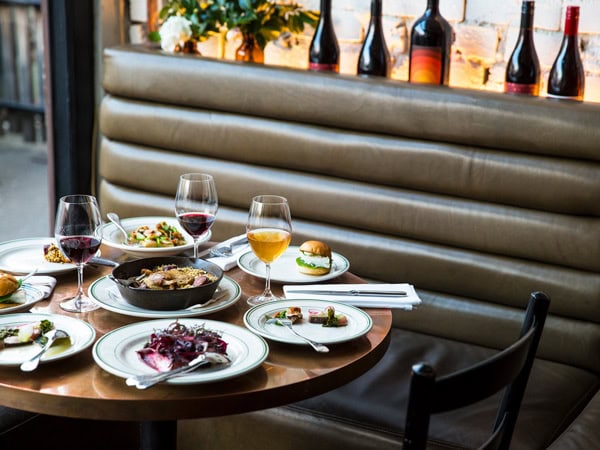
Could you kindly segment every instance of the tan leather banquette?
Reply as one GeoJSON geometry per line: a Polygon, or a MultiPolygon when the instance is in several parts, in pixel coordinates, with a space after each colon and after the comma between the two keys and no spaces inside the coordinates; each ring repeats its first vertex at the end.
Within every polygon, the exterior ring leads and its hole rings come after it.
{"type": "MultiPolygon", "coordinates": [[[[256,194],[277,193],[289,198],[294,224],[294,245],[312,237],[328,242],[334,250],[349,258],[352,272],[369,279],[413,283],[425,303],[414,311],[395,311],[391,345],[384,359],[368,373],[340,389],[297,404],[243,415],[180,423],[180,448],[193,448],[199,435],[204,448],[229,449],[400,448],[411,364],[426,360],[444,374],[482,359],[515,340],[529,294],[537,289],[546,292],[553,301],[513,439],[514,449],[583,448],[600,442],[600,219],[600,106],[455,89],[411,85],[402,82],[315,73],[163,53],[141,47],[119,47],[105,51],[97,175],[98,194],[103,212],[114,211],[123,217],[173,213],[173,200],[179,173],[199,171],[214,174],[221,205],[212,235],[216,241],[243,232],[250,199],[256,194]]],[[[432,448],[459,448],[479,445],[492,427],[497,398],[471,408],[433,418],[430,428],[432,448]]]]}

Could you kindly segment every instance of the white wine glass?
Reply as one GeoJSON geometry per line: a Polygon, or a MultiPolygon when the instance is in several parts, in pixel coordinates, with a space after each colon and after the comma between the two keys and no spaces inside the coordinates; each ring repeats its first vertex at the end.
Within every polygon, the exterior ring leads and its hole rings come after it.
{"type": "Polygon", "coordinates": [[[83,269],[88,260],[95,255],[101,244],[100,226],[102,222],[96,198],[90,195],[68,195],[60,199],[57,211],[55,225],[55,238],[60,249],[77,267],[78,279],[78,288],[75,296],[61,302],[60,306],[63,310],[76,313],[88,312],[99,308],[99,306],[89,299],[85,294],[83,288],[83,269]]]}
{"type": "Polygon", "coordinates": [[[202,173],[188,173],[180,176],[175,201],[175,210],[177,219],[180,224],[194,239],[194,259],[198,258],[198,246],[200,237],[209,231],[215,220],[218,208],[218,199],[214,179],[211,175],[202,173]]]}
{"type": "Polygon", "coordinates": [[[280,299],[272,293],[270,286],[270,278],[271,264],[279,258],[287,249],[291,240],[292,231],[290,209],[286,198],[273,195],[261,195],[253,198],[251,204],[246,228],[248,240],[253,252],[266,266],[266,281],[264,293],[248,298],[247,303],[252,306],[280,299]]]}

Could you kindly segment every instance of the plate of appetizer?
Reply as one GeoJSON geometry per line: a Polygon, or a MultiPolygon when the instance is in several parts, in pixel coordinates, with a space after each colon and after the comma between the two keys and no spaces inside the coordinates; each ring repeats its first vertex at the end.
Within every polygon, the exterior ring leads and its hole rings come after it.
{"type": "Polygon", "coordinates": [[[346,342],[364,335],[369,332],[372,327],[372,318],[364,311],[352,306],[340,303],[321,300],[295,299],[270,302],[253,307],[244,314],[244,324],[252,331],[268,339],[284,343],[302,345],[308,345],[305,341],[296,336],[285,327],[275,323],[267,323],[272,319],[276,318],[292,320],[294,329],[300,334],[308,338],[323,344],[333,344],[346,342]]]}
{"type": "MultiPolygon", "coordinates": [[[[325,243],[318,241],[307,241],[300,246],[290,246],[271,266],[271,281],[276,282],[290,284],[315,283],[332,279],[337,277],[349,270],[350,263],[344,256],[332,251],[325,243]]],[[[266,275],[265,265],[251,250],[240,255],[237,262],[240,268],[247,273],[264,279],[266,275]]]]}
{"type": "Polygon", "coordinates": [[[103,308],[107,310],[125,315],[150,319],[192,317],[201,316],[225,309],[237,302],[241,296],[241,289],[238,283],[229,277],[225,276],[222,279],[214,295],[212,300],[198,307],[193,307],[189,309],[165,310],[152,310],[139,307],[127,302],[121,295],[115,283],[105,276],[93,282],[88,289],[88,294],[92,300],[103,308]]]}
{"type": "Polygon", "coordinates": [[[52,329],[58,329],[66,331],[71,336],[67,339],[57,341],[42,357],[41,363],[49,362],[73,356],[91,346],[95,338],[95,329],[85,321],[62,315],[52,314],[22,313],[16,314],[8,314],[0,316],[0,366],[18,366],[30,358],[41,349],[43,334],[52,329]]]}
{"type": "Polygon", "coordinates": [[[45,274],[50,275],[63,273],[75,270],[76,266],[68,261],[65,256],[61,253],[52,237],[39,237],[7,241],[0,244],[0,270],[16,274],[26,274],[31,272],[36,269],[38,274],[45,274]]]}
{"type": "Polygon", "coordinates": [[[156,374],[186,365],[205,351],[224,355],[228,362],[223,364],[216,363],[165,381],[172,385],[184,385],[216,382],[240,376],[260,366],[267,357],[269,350],[266,340],[242,327],[223,322],[185,318],[180,320],[166,319],[140,322],[119,328],[108,333],[99,339],[94,346],[92,352],[95,361],[104,370],[116,376],[127,379],[132,377],[156,374]],[[184,355],[168,343],[173,341],[173,336],[193,336],[194,350],[184,355]],[[157,353],[156,348],[164,345],[168,350],[157,353]]]}
{"type": "MultiPolygon", "coordinates": [[[[101,226],[100,231],[104,244],[123,251],[127,254],[140,258],[177,255],[193,248],[194,244],[193,238],[185,232],[174,217],[148,216],[121,219],[121,223],[128,234],[127,240],[114,223],[110,222],[101,226]]],[[[210,230],[199,238],[201,243],[210,239],[211,234],[210,230]]]]}

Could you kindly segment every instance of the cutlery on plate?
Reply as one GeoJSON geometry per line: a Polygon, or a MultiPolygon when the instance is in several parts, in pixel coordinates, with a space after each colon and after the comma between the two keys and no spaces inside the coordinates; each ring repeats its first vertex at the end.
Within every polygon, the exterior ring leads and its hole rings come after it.
{"type": "Polygon", "coordinates": [[[248,240],[246,236],[229,244],[215,247],[211,248],[209,253],[211,257],[228,257],[233,255],[233,247],[247,244],[248,240]]]}
{"type": "Polygon", "coordinates": [[[267,320],[266,324],[277,324],[285,327],[291,331],[291,332],[305,341],[318,352],[323,353],[329,352],[329,348],[321,343],[314,341],[300,334],[293,328],[292,321],[288,319],[283,319],[273,318],[267,320]]]}
{"type": "Polygon", "coordinates": [[[34,275],[38,272],[39,268],[36,267],[35,269],[21,278],[20,279],[21,284],[26,280],[33,276],[34,275]]]}
{"type": "Polygon", "coordinates": [[[126,384],[129,386],[134,386],[139,389],[146,389],[171,378],[194,371],[202,367],[206,367],[211,365],[214,363],[222,365],[228,365],[232,362],[227,356],[216,353],[205,353],[200,355],[189,363],[188,365],[168,371],[156,374],[132,376],[126,379],[126,384]]]}
{"type": "Polygon", "coordinates": [[[92,257],[88,262],[88,264],[93,264],[107,266],[112,267],[116,267],[120,264],[116,262],[105,258],[97,257],[92,257]]]}
{"type": "Polygon", "coordinates": [[[123,235],[123,238],[122,243],[126,243],[128,240],[128,234],[124,227],[122,225],[119,217],[116,213],[112,212],[108,212],[107,215],[108,219],[120,230],[123,235]]]}
{"type": "Polygon", "coordinates": [[[400,297],[406,297],[407,293],[403,291],[382,291],[360,290],[349,290],[345,291],[329,290],[320,290],[298,289],[287,289],[286,292],[289,293],[300,294],[304,294],[342,296],[371,296],[376,297],[380,296],[385,297],[391,296],[400,297]]]}
{"type": "Polygon", "coordinates": [[[23,362],[20,366],[21,371],[29,372],[36,369],[39,363],[41,358],[50,348],[56,340],[70,337],[66,331],[58,329],[54,329],[43,335],[47,340],[41,350],[35,355],[27,361],[23,362]]]}

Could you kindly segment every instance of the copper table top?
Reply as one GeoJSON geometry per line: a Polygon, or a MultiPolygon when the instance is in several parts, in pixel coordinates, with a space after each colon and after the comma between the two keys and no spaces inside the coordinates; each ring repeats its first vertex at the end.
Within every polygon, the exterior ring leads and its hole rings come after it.
{"type": "MultiPolygon", "coordinates": [[[[159,385],[144,391],[126,386],[124,380],[101,369],[94,361],[90,349],[68,358],[40,365],[34,372],[24,373],[13,367],[0,367],[0,404],[23,410],[60,416],[91,419],[151,421],[209,417],[245,412],[287,404],[329,391],[354,379],[375,365],[387,349],[392,319],[390,309],[366,309],[373,320],[373,327],[367,335],[351,341],[330,346],[330,353],[318,354],[307,346],[290,345],[269,341],[270,352],[266,361],[257,369],[236,378],[207,384],[187,385],[159,385]]],[[[58,281],[52,297],[34,305],[33,312],[62,314],[88,321],[95,329],[98,337],[119,327],[147,319],[127,316],[101,309],[81,314],[66,313],[57,305],[61,300],[70,296],[76,291],[77,277],[75,271],[56,276],[58,281]]],[[[226,309],[198,318],[234,323],[243,327],[243,315],[248,308],[246,298],[262,291],[265,282],[236,268],[226,273],[242,286],[242,296],[237,303],[226,309]]],[[[111,272],[110,267],[90,266],[85,269],[84,279],[85,289],[95,280],[111,272]]],[[[356,283],[362,280],[348,272],[330,282],[337,283],[356,283]]],[[[103,245],[102,256],[114,259],[120,254],[103,245]]],[[[281,294],[281,286],[273,282],[272,288],[275,293],[281,294]]]]}

